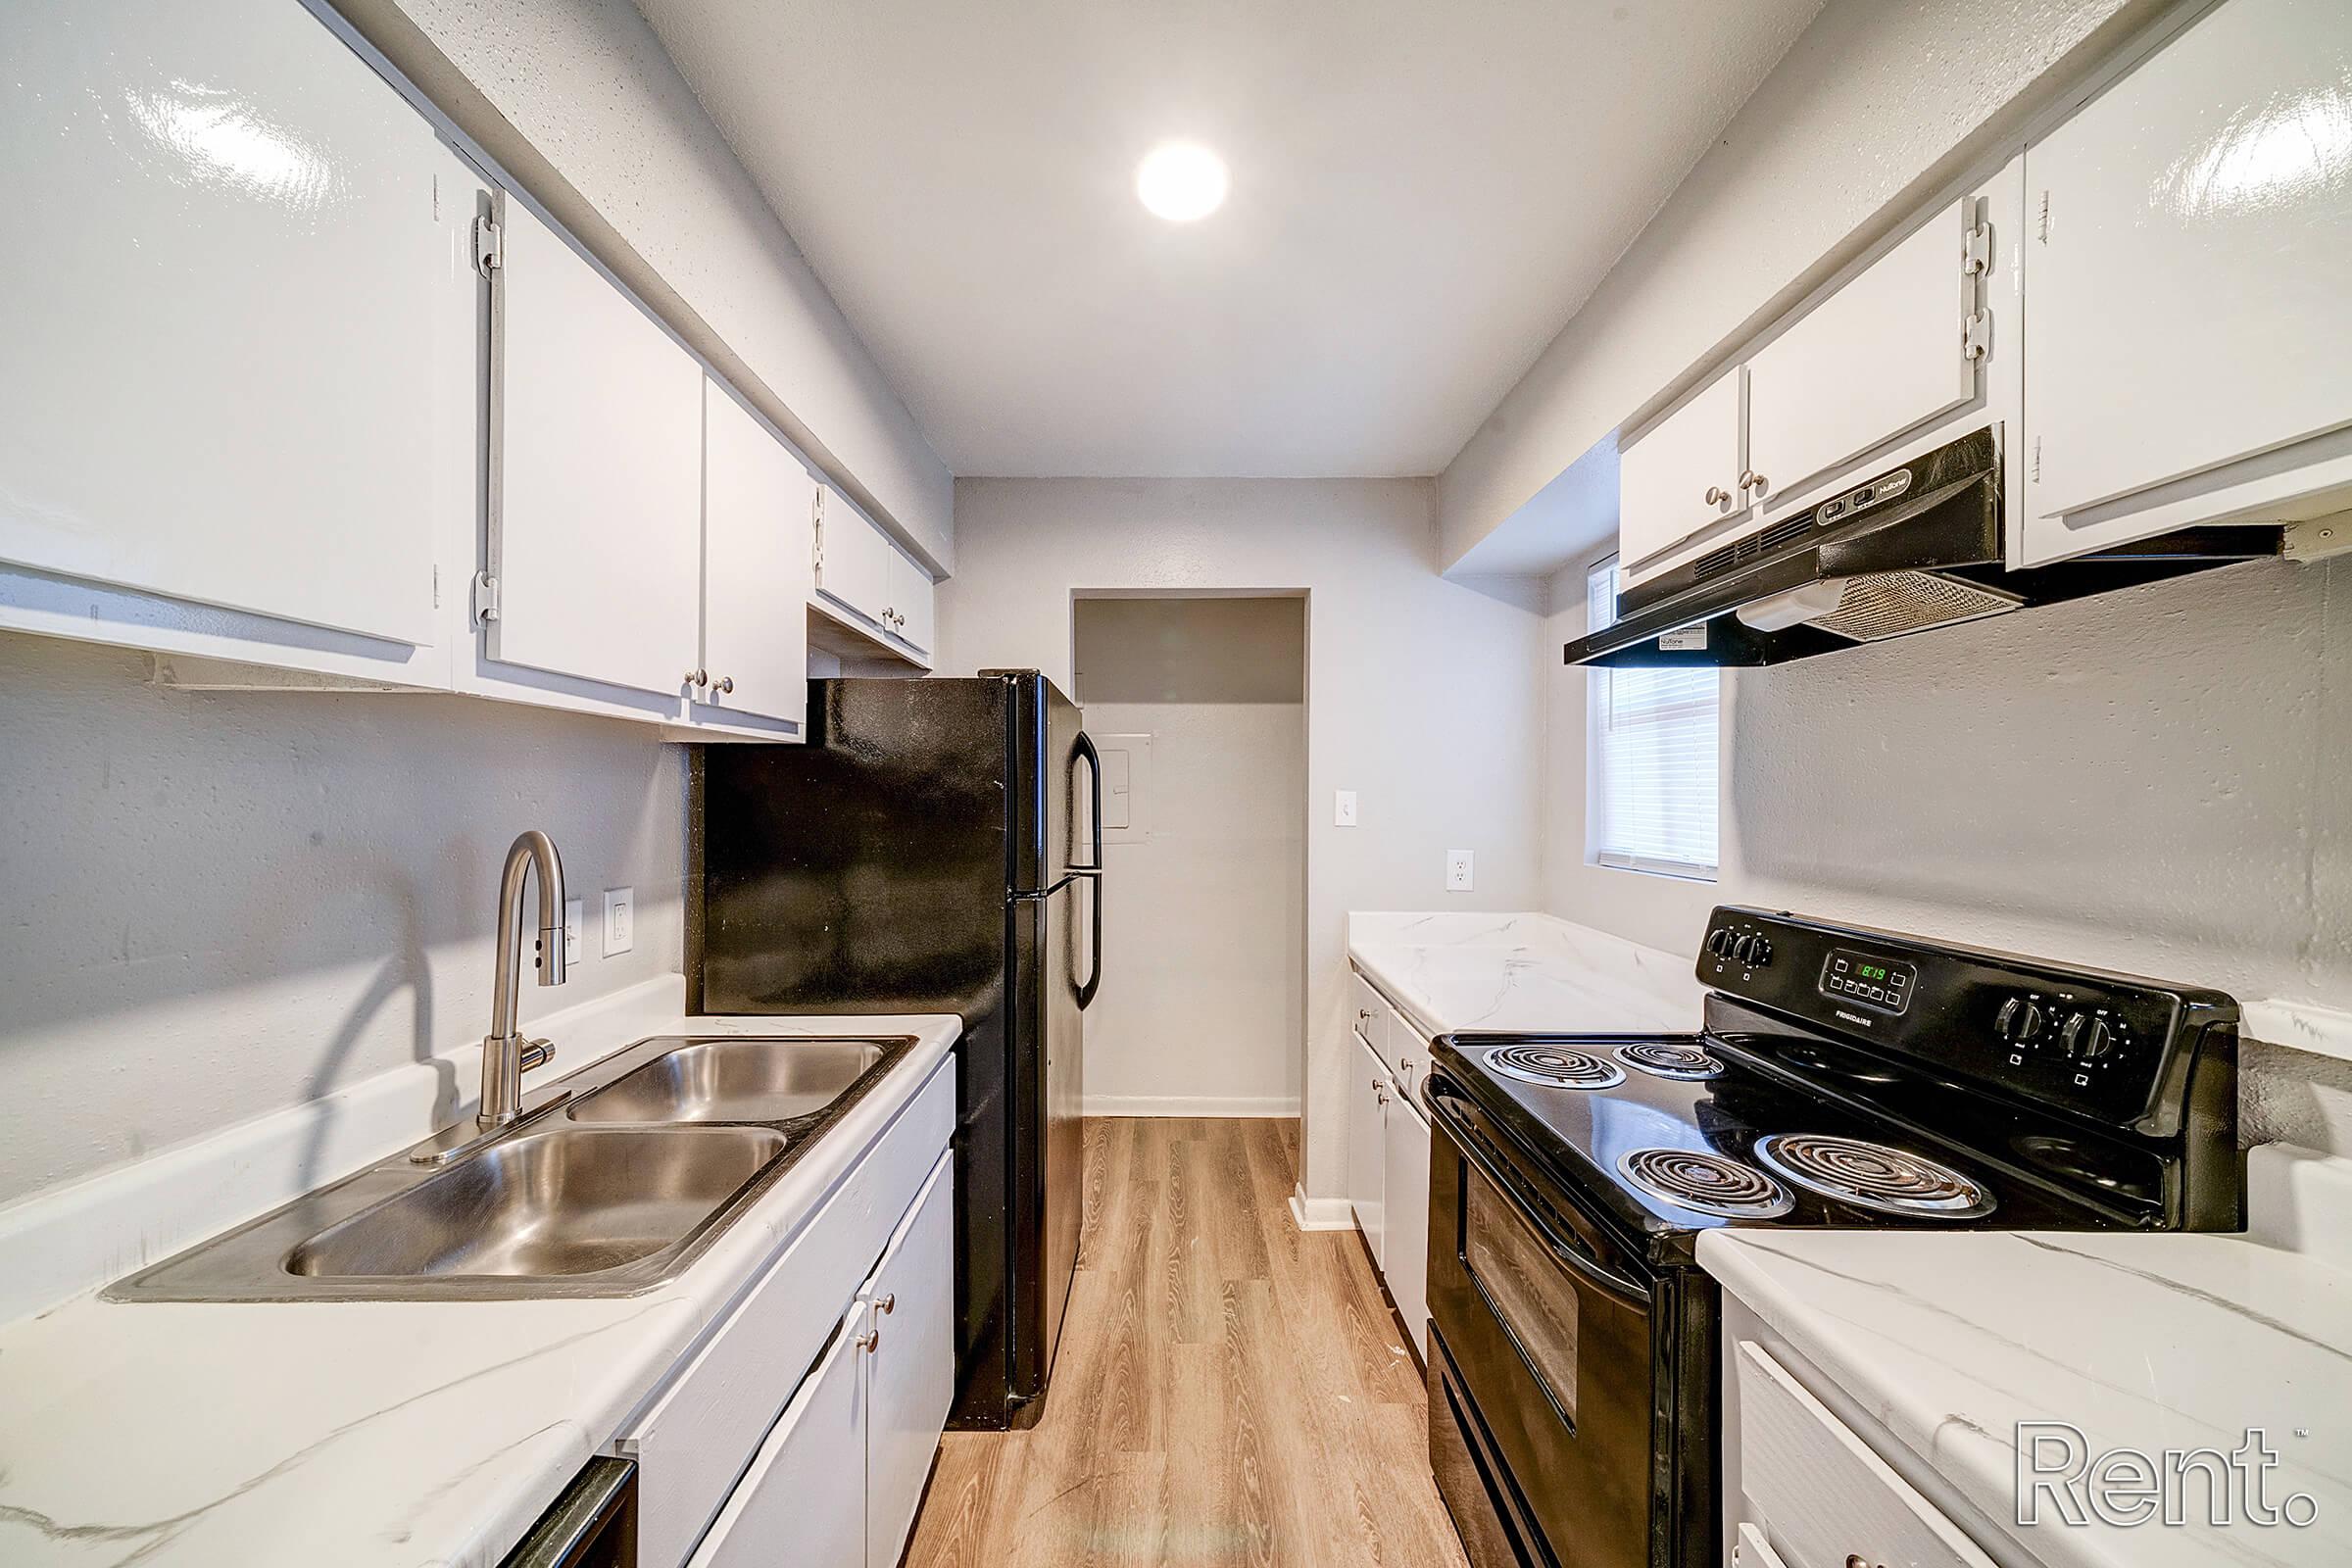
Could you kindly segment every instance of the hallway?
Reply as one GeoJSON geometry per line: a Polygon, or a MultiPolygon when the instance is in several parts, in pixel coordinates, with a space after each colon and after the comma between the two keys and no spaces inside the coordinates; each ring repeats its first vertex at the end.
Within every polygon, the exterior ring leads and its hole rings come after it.
{"type": "Polygon", "coordinates": [[[1088,1123],[1087,1224],[1053,1388],[1040,1425],[1026,1433],[947,1435],[906,1562],[909,1568],[1070,1568],[1074,1565],[1250,1564],[1352,1568],[1375,1564],[1450,1568],[1463,1563],[1453,1531],[1428,1476],[1423,1381],[1352,1232],[1298,1233],[1286,1203],[1296,1182],[1298,1125],[1293,1119],[1114,1119],[1088,1123]]]}

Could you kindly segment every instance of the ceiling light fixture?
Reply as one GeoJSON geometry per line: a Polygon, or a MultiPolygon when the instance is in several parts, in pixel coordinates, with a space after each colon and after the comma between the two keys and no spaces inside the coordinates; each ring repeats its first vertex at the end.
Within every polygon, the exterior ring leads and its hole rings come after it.
{"type": "Polygon", "coordinates": [[[1204,217],[1222,205],[1228,191],[1228,174],[1223,161],[1207,148],[1188,142],[1167,142],[1155,148],[1143,160],[1137,174],[1137,192],[1144,205],[1155,215],[1170,221],[1185,222],[1204,217]]]}

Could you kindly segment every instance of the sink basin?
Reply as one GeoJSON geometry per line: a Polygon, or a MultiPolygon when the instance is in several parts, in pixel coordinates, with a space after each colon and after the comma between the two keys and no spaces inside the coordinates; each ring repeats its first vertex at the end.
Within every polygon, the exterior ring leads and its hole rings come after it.
{"type": "Polygon", "coordinates": [[[567,1110],[578,1122],[782,1122],[824,1109],[882,1059],[886,1046],[881,1041],[817,1039],[794,1040],[769,1037],[698,1041],[678,1047],[577,1101],[567,1110]]]}
{"type": "Polygon", "coordinates": [[[119,1301],[514,1299],[633,1296],[678,1276],[801,1161],[916,1043],[914,1035],[662,1035],[639,1040],[531,1093],[512,1127],[484,1134],[465,1117],[419,1144],[109,1285],[105,1298],[119,1301]]]}
{"type": "Polygon", "coordinates": [[[309,1239],[287,1254],[287,1271],[306,1277],[480,1276],[540,1278],[583,1275],[619,1267],[682,1243],[788,1147],[786,1135],[768,1127],[559,1129],[511,1139],[309,1239]]]}

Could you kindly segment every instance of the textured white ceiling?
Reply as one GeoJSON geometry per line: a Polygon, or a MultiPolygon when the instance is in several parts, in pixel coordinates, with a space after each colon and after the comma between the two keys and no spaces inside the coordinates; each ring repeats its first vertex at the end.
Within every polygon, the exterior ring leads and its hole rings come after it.
{"type": "Polygon", "coordinates": [[[984,5],[931,0],[636,0],[664,45],[951,467],[974,475],[1392,475],[1439,471],[1552,337],[1813,15],[1821,0],[1210,0],[1183,6],[1069,0],[984,5]],[[1230,163],[1233,194],[1221,213],[1187,226],[1152,218],[1133,197],[1134,167],[1151,146],[1172,136],[1209,143],[1230,163]]]}

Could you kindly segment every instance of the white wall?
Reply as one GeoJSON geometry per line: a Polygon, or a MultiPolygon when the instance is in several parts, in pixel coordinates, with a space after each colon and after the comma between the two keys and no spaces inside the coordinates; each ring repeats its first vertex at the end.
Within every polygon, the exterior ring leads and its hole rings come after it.
{"type": "Polygon", "coordinates": [[[1072,679],[1072,594],[1085,589],[1307,591],[1307,1004],[1310,1029],[1304,1103],[1304,1179],[1310,1196],[1336,1197],[1344,1190],[1346,1005],[1344,918],[1349,909],[1525,908],[1539,896],[1541,584],[1472,585],[1437,577],[1432,486],[1418,480],[958,480],[958,575],[942,589],[939,668],[953,675],[986,666],[1036,665],[1068,690],[1072,679]],[[1477,891],[1448,895],[1443,889],[1444,852],[1456,846],[1477,851],[1477,891]],[[1336,787],[1359,791],[1360,827],[1333,827],[1330,801],[1336,787]]]}
{"type": "MultiPolygon", "coordinates": [[[[1446,467],[1440,484],[1444,564],[1469,570],[1511,570],[1504,557],[1470,553],[1584,453],[1852,259],[1937,184],[1959,176],[2031,113],[2040,96],[2067,82],[2158,8],[2154,0],[1831,0],[1563,330],[1446,467]]],[[[1550,556],[1599,541],[1591,529],[1550,556]]]]}
{"type": "MultiPolygon", "coordinates": [[[[681,967],[684,786],[680,748],[659,745],[642,726],[458,698],[397,695],[193,694],[143,685],[140,655],[5,633],[0,637],[0,1099],[9,1134],[0,1141],[0,1204],[480,1039],[489,1022],[496,892],[505,849],[518,830],[539,826],[556,839],[570,889],[590,909],[586,953],[562,988],[522,987],[526,1019],[681,967]],[[636,926],[630,954],[603,959],[593,930],[603,888],[634,886],[636,926]]],[[[443,1119],[478,1086],[447,1083],[443,1119]]]]}
{"type": "MultiPolygon", "coordinates": [[[[1715,902],[1758,904],[2220,988],[2246,1000],[2284,998],[2352,1007],[2352,564],[2256,564],[1726,677],[1723,878],[1708,886],[1586,864],[1586,694],[1591,672],[1557,667],[1547,677],[1545,909],[1671,951],[1690,952],[1715,902]]],[[[2352,1149],[2352,1065],[2266,1047],[2248,1050],[2246,1135],[2352,1149]]],[[[1582,568],[1554,579],[1550,649],[1583,631],[1582,568]]]]}
{"type": "Polygon", "coordinates": [[[1304,838],[1306,644],[1303,598],[1116,599],[1081,600],[1076,608],[1076,686],[1088,729],[1107,753],[1119,743],[1134,761],[1127,798],[1129,827],[1105,839],[1103,987],[1086,1017],[1086,1099],[1089,1114],[1298,1114],[1303,1071],[1305,1013],[1304,838]]]}
{"type": "MultiPolygon", "coordinates": [[[[398,8],[778,395],[809,432],[943,569],[955,561],[951,474],[629,0],[397,0],[398,8]]],[[[355,15],[378,8],[388,0],[340,0],[355,15]]]]}

